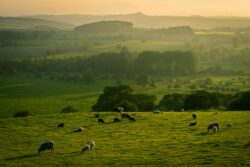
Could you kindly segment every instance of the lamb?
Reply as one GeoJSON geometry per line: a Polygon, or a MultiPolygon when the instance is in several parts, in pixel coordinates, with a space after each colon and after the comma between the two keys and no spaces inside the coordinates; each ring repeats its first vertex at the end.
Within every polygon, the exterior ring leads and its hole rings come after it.
{"type": "Polygon", "coordinates": [[[217,123],[211,123],[210,125],[209,123],[207,130],[208,128],[208,131],[212,129],[213,129],[214,126],[218,127],[217,128],[216,133],[219,129],[219,124],[217,123]]]}
{"type": "Polygon", "coordinates": [[[90,146],[88,145],[84,145],[86,146],[83,146],[81,150],[81,154],[85,153],[85,152],[90,150],[90,146]]]}
{"type": "Polygon", "coordinates": [[[93,150],[95,146],[95,142],[94,141],[90,141],[89,143],[88,141],[90,150],[93,150]]]}
{"type": "Polygon", "coordinates": [[[193,126],[197,125],[197,122],[192,122],[194,123],[190,123],[189,126],[193,126]]]}
{"type": "Polygon", "coordinates": [[[86,130],[82,127],[80,127],[75,129],[74,128],[73,132],[81,132],[86,130]]]}
{"type": "Polygon", "coordinates": [[[230,127],[231,129],[233,125],[232,122],[228,122],[226,126],[227,126],[228,130],[230,127]]]}
{"type": "Polygon", "coordinates": [[[120,122],[122,121],[118,118],[114,118],[113,122],[115,123],[120,122]]]}
{"type": "Polygon", "coordinates": [[[129,117],[130,122],[136,122],[136,119],[133,117],[129,117]]]}
{"type": "Polygon", "coordinates": [[[192,114],[192,118],[195,119],[197,118],[197,115],[196,114],[192,114]]]}
{"type": "Polygon", "coordinates": [[[104,123],[106,122],[102,119],[98,119],[98,123],[104,123]]]}
{"type": "Polygon", "coordinates": [[[113,109],[115,110],[113,111],[116,111],[120,113],[121,113],[125,110],[124,109],[123,107],[117,107],[113,109]]]}
{"type": "Polygon", "coordinates": [[[63,128],[64,127],[64,123],[59,123],[61,124],[58,124],[57,128],[63,128]]]}
{"type": "Polygon", "coordinates": [[[156,114],[160,114],[163,113],[159,110],[157,109],[152,111],[154,112],[152,113],[156,114]]]}
{"type": "Polygon", "coordinates": [[[217,129],[218,131],[217,126],[213,126],[213,128],[212,128],[214,133],[217,133],[217,129]]]}
{"type": "Polygon", "coordinates": [[[122,113],[121,116],[121,118],[128,118],[128,120],[131,116],[130,115],[126,113],[122,113]]]}
{"type": "Polygon", "coordinates": [[[52,153],[54,151],[54,147],[55,143],[54,141],[46,141],[42,143],[41,144],[38,150],[38,153],[41,153],[43,151],[50,150],[52,153]]]}

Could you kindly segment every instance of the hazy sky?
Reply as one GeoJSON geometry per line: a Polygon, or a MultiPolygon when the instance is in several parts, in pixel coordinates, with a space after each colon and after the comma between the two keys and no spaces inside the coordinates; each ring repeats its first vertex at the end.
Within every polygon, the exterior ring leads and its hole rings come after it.
{"type": "Polygon", "coordinates": [[[0,0],[0,15],[5,16],[29,15],[40,14],[96,14],[100,15],[107,14],[124,14],[138,12],[142,12],[149,15],[193,15],[216,16],[246,16],[250,17],[250,0],[0,0]]]}

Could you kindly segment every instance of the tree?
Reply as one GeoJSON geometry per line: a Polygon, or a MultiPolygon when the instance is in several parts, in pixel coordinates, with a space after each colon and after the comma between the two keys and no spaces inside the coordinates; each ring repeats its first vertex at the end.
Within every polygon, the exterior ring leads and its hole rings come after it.
{"type": "Polygon", "coordinates": [[[114,107],[118,105],[120,103],[125,100],[129,100],[130,97],[133,91],[129,86],[123,85],[119,85],[121,86],[108,86],[104,88],[104,92],[99,97],[96,104],[92,106],[92,109],[95,111],[112,111],[114,107]]]}
{"type": "Polygon", "coordinates": [[[181,111],[181,110],[184,106],[185,96],[181,94],[173,93],[174,94],[165,95],[162,99],[159,104],[159,107],[163,110],[168,110],[181,111]]]}
{"type": "Polygon", "coordinates": [[[187,95],[184,104],[184,108],[187,110],[206,110],[206,109],[219,107],[220,103],[218,96],[216,93],[210,93],[203,90],[201,91],[197,91],[189,95],[187,95]]]}
{"type": "Polygon", "coordinates": [[[250,91],[246,91],[248,92],[244,92],[240,94],[238,94],[229,102],[228,107],[229,110],[250,110],[250,91]]]}
{"type": "Polygon", "coordinates": [[[95,105],[92,106],[93,111],[112,111],[114,107],[123,106],[125,111],[137,111],[135,110],[144,111],[152,111],[155,107],[154,103],[156,99],[156,97],[151,95],[141,94],[133,94],[133,90],[129,87],[125,85],[120,85],[122,86],[113,86],[105,87],[104,90],[103,94],[100,95],[95,105]]]}

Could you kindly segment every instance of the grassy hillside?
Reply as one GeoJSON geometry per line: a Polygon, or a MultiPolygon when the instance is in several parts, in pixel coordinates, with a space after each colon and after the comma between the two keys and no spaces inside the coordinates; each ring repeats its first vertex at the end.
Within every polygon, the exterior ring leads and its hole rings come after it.
{"type": "Polygon", "coordinates": [[[249,128],[250,118],[248,112],[221,112],[216,115],[212,112],[197,112],[198,118],[198,125],[194,127],[189,127],[189,123],[193,121],[189,112],[181,113],[165,113],[161,115],[156,115],[152,113],[139,113],[133,114],[138,121],[130,124],[128,120],[124,120],[120,123],[111,123],[112,119],[117,116],[115,113],[100,113],[101,117],[105,119],[106,124],[97,124],[97,119],[93,117],[95,113],[83,112],[84,113],[52,115],[24,118],[20,118],[0,119],[0,129],[1,135],[0,166],[212,166],[250,166],[250,137],[249,128]],[[54,153],[46,152],[39,155],[37,151],[39,144],[45,140],[54,140],[56,144],[54,153]],[[96,148],[91,152],[81,155],[80,154],[81,147],[89,140],[94,140],[96,143],[96,148]],[[220,131],[216,134],[207,134],[207,124],[216,121],[220,123],[220,131]],[[82,133],[68,133],[80,126],[86,127],[86,131],[82,133]],[[65,128],[61,129],[56,129],[57,124],[61,122],[65,122],[65,128]],[[225,127],[228,121],[233,122],[233,129],[227,129],[225,127]]]}
{"type": "Polygon", "coordinates": [[[28,29],[33,30],[67,30],[72,29],[72,27],[69,23],[65,23],[57,21],[53,21],[36,18],[30,18],[12,17],[0,17],[0,30],[4,29],[13,30],[24,30],[28,29]]]}
{"type": "MultiPolygon", "coordinates": [[[[98,78],[96,82],[91,84],[77,83],[59,80],[49,80],[46,76],[42,79],[38,79],[33,76],[28,77],[24,74],[2,75],[1,73],[0,78],[0,117],[12,117],[16,111],[28,110],[31,114],[36,116],[38,115],[59,114],[64,107],[71,106],[82,112],[91,111],[91,106],[95,104],[98,97],[102,92],[105,86],[116,85],[116,79],[109,78],[105,79],[98,78]]],[[[209,78],[213,81],[204,87],[203,81],[209,77],[193,76],[195,77],[179,77],[178,79],[173,77],[163,78],[155,78],[155,83],[156,87],[145,87],[136,85],[134,80],[123,79],[121,83],[129,85],[133,88],[136,93],[145,93],[151,95],[155,95],[157,98],[156,104],[160,101],[164,95],[171,93],[181,93],[186,94],[196,90],[205,89],[209,91],[219,91],[223,93],[236,93],[239,91],[249,91],[249,82],[249,78],[245,76],[225,77],[215,76],[209,78]],[[190,86],[195,86],[195,89],[191,89],[190,86]]]]}

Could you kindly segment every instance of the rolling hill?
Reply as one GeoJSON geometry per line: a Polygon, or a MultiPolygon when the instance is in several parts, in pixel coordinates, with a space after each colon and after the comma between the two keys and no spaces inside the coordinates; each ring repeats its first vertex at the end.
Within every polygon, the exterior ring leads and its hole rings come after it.
{"type": "Polygon", "coordinates": [[[13,17],[0,17],[0,30],[6,29],[11,30],[9,29],[16,30],[44,30],[42,31],[51,30],[69,30],[73,28],[69,23],[65,23],[57,21],[46,20],[37,18],[31,18],[13,17]]]}
{"type": "Polygon", "coordinates": [[[209,29],[217,27],[231,27],[233,28],[246,27],[250,26],[250,18],[244,17],[213,17],[191,16],[153,16],[145,15],[142,13],[132,13],[134,14],[118,15],[43,15],[29,16],[29,17],[45,19],[50,20],[63,22],[71,24],[77,26],[94,22],[112,20],[117,20],[129,22],[133,23],[135,27],[146,28],[156,28],[182,26],[189,26],[195,29],[209,29]]]}

